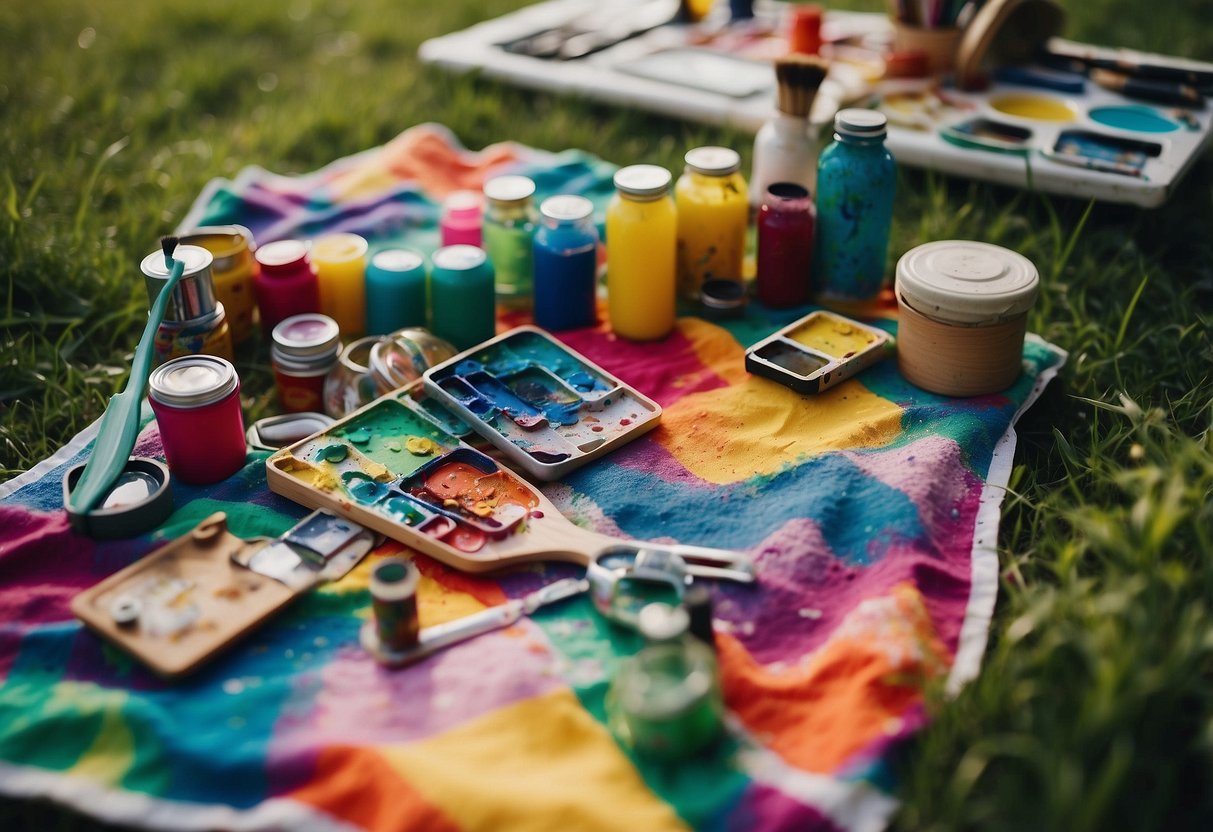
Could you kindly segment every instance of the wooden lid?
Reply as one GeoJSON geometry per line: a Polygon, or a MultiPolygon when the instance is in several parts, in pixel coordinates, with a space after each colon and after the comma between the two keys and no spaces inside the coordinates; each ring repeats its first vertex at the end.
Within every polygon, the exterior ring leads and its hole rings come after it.
{"type": "Polygon", "coordinates": [[[954,67],[956,84],[962,89],[974,89],[983,85],[991,68],[1028,62],[1045,42],[1062,31],[1065,19],[1064,10],[1051,0],[991,0],[981,7],[965,30],[958,48],[954,67]]]}

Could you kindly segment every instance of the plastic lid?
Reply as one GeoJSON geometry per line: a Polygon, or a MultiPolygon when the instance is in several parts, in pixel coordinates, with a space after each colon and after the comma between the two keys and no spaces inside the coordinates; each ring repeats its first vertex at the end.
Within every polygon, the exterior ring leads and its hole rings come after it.
{"type": "Polygon", "coordinates": [[[420,253],[409,249],[386,249],[377,253],[371,258],[370,263],[376,269],[389,272],[410,272],[422,267],[424,263],[424,258],[420,253]]]}
{"type": "Polygon", "coordinates": [[[368,249],[368,241],[358,234],[350,233],[335,233],[322,236],[316,239],[311,250],[311,258],[313,262],[342,263],[356,260],[364,256],[368,249]]]}
{"type": "Polygon", "coordinates": [[[860,108],[848,108],[839,111],[835,116],[834,125],[835,132],[841,135],[871,138],[885,135],[887,130],[887,117],[879,111],[860,108]]]}
{"type": "Polygon", "coordinates": [[[694,172],[707,176],[725,176],[740,170],[741,157],[736,151],[729,148],[712,146],[693,148],[685,154],[684,160],[688,168],[694,172]]]}
{"type": "Polygon", "coordinates": [[[477,192],[469,190],[459,190],[450,193],[443,202],[444,210],[451,212],[466,213],[474,213],[479,212],[481,205],[481,197],[477,192]]]}
{"type": "Polygon", "coordinates": [[[687,633],[689,626],[689,615],[684,607],[657,602],[645,605],[639,613],[637,626],[641,634],[650,641],[658,642],[671,641],[679,638],[687,633]]]}
{"type": "Polygon", "coordinates": [[[487,181],[483,188],[485,197],[494,202],[512,203],[524,201],[532,197],[535,192],[535,183],[528,177],[517,175],[509,175],[496,177],[487,181]]]}
{"type": "Polygon", "coordinates": [[[192,408],[201,407],[221,400],[238,388],[238,377],[232,364],[223,358],[209,355],[194,355],[176,358],[167,362],[152,373],[149,380],[151,396],[157,401],[170,406],[192,408]]]}
{"type": "Polygon", "coordinates": [[[638,164],[622,168],[615,173],[613,181],[617,190],[630,196],[656,198],[666,193],[672,181],[672,174],[666,169],[659,166],[647,164],[638,164]]]}
{"type": "Polygon", "coordinates": [[[319,313],[306,313],[286,318],[274,327],[272,335],[275,350],[289,356],[298,357],[318,356],[334,353],[339,349],[339,327],[334,319],[319,313]]]}
{"type": "Polygon", "coordinates": [[[258,263],[267,268],[272,269],[288,267],[306,260],[310,247],[307,242],[296,240],[282,240],[259,247],[255,253],[255,257],[258,263]]]}
{"type": "Polygon", "coordinates": [[[970,325],[993,324],[1024,313],[1032,307],[1039,289],[1039,275],[1031,261],[1016,252],[991,244],[972,241],[938,241],[918,246],[901,257],[896,268],[896,291],[899,298],[921,314],[943,322],[970,325]]]}
{"type": "MultiPolygon", "coordinates": [[[[174,249],[173,258],[184,263],[183,278],[198,274],[212,265],[213,255],[207,249],[194,245],[180,244],[174,249]]],[[[141,270],[146,276],[167,280],[171,270],[165,263],[164,253],[160,248],[145,257],[141,264],[141,270]]]]}
{"type": "Polygon", "coordinates": [[[438,249],[432,256],[433,267],[454,271],[467,271],[478,267],[486,261],[487,255],[483,250],[475,246],[461,244],[448,246],[438,249]]]}
{"type": "Polygon", "coordinates": [[[558,222],[574,222],[590,217],[594,209],[591,201],[585,197],[574,195],[561,195],[548,198],[541,203],[540,208],[541,215],[558,222]]]}

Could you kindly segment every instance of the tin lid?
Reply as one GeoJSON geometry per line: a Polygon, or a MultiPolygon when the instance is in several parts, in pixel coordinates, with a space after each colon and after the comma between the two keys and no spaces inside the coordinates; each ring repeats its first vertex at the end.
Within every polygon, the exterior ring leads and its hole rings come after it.
{"type": "Polygon", "coordinates": [[[1039,289],[1039,275],[1031,261],[1016,252],[991,244],[973,241],[937,241],[915,247],[901,257],[896,268],[896,292],[899,298],[921,314],[948,323],[971,325],[994,324],[1024,313],[1032,307],[1039,289]]]}
{"type": "Polygon", "coordinates": [[[706,311],[720,317],[738,313],[744,308],[746,301],[745,288],[744,284],[738,281],[720,278],[714,278],[703,281],[700,291],[700,300],[706,311]]]}
{"type": "Polygon", "coordinates": [[[285,319],[275,326],[272,332],[273,347],[274,351],[290,357],[303,358],[326,356],[335,356],[340,349],[340,334],[338,324],[331,317],[318,313],[303,313],[285,319]]]}
{"type": "Polygon", "coordinates": [[[251,260],[256,247],[250,230],[240,225],[232,224],[219,226],[204,226],[191,229],[179,238],[180,244],[195,245],[207,249],[214,257],[212,268],[214,272],[222,273],[232,270],[243,260],[251,260]]]}
{"type": "Polygon", "coordinates": [[[483,250],[475,246],[458,244],[444,247],[437,250],[431,258],[434,267],[452,271],[467,271],[477,268],[486,261],[487,255],[483,250]]]}
{"type": "Polygon", "coordinates": [[[528,177],[517,175],[508,175],[493,178],[485,182],[483,190],[485,197],[495,203],[518,203],[530,199],[535,193],[535,182],[528,177]]]}
{"type": "Polygon", "coordinates": [[[672,181],[672,174],[666,169],[659,166],[646,164],[637,164],[622,168],[616,172],[613,178],[614,185],[618,191],[631,197],[656,199],[667,192],[672,181]]]}
{"type": "Polygon", "coordinates": [[[395,248],[382,250],[371,257],[370,265],[379,271],[400,273],[411,272],[423,267],[424,261],[423,255],[416,251],[409,249],[395,248]]]}
{"type": "Polygon", "coordinates": [[[323,235],[315,240],[310,251],[310,259],[317,263],[342,263],[355,261],[365,256],[369,247],[368,240],[357,234],[343,232],[323,235]]]}
{"type": "Polygon", "coordinates": [[[874,138],[884,136],[887,131],[887,117],[879,111],[860,108],[847,108],[836,113],[834,121],[834,129],[836,133],[845,136],[852,136],[862,138],[874,138]]]}
{"type": "Polygon", "coordinates": [[[637,626],[641,634],[649,641],[658,642],[674,641],[687,633],[689,626],[689,615],[684,607],[658,602],[645,605],[639,613],[637,626]]]}
{"type": "Polygon", "coordinates": [[[590,217],[593,212],[593,204],[589,199],[576,195],[559,195],[544,200],[540,206],[540,215],[561,223],[572,223],[590,217]]]}
{"type": "Polygon", "coordinates": [[[256,261],[264,268],[272,271],[290,268],[306,260],[311,246],[306,242],[298,240],[281,240],[264,245],[258,248],[255,254],[256,261]]]}
{"type": "Polygon", "coordinates": [[[741,159],[739,154],[731,148],[712,146],[706,146],[692,149],[685,154],[684,159],[687,166],[691,171],[707,176],[724,176],[732,174],[740,169],[741,159]]]}
{"type": "MultiPolygon", "coordinates": [[[[165,315],[165,321],[185,321],[205,316],[213,312],[216,304],[211,267],[214,259],[212,254],[204,248],[194,245],[178,245],[173,252],[174,259],[185,263],[183,275],[171,294],[165,315]]],[[[154,303],[170,273],[162,251],[158,249],[142,259],[141,270],[144,275],[150,303],[154,303]]]]}
{"type": "Polygon", "coordinates": [[[170,360],[155,370],[149,378],[150,395],[158,402],[175,407],[192,408],[200,407],[222,400],[238,388],[238,377],[232,364],[223,358],[209,355],[191,355],[170,360]]]}

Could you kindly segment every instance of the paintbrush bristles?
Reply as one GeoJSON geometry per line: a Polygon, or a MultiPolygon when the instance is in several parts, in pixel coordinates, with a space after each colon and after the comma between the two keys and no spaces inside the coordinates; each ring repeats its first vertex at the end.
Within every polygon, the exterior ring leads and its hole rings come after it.
{"type": "Polygon", "coordinates": [[[161,240],[162,251],[165,259],[166,267],[171,269],[173,262],[173,254],[178,244],[179,240],[178,236],[163,236],[161,240]]]}
{"type": "Polygon", "coordinates": [[[809,116],[816,94],[828,70],[828,63],[819,56],[794,53],[778,58],[775,63],[775,69],[778,87],[778,109],[785,114],[803,118],[809,116]]]}

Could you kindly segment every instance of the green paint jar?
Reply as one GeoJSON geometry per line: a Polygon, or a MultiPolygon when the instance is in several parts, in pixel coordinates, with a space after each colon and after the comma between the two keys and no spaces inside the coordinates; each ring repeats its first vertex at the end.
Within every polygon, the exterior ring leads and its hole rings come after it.
{"type": "Polygon", "coordinates": [[[498,301],[508,308],[529,309],[532,303],[533,269],[533,237],[535,229],[535,215],[533,201],[535,183],[527,177],[514,175],[496,177],[487,181],[483,187],[487,206],[482,228],[482,245],[494,267],[496,275],[496,292],[498,301]]]}
{"type": "Polygon", "coordinates": [[[459,350],[466,350],[492,337],[495,333],[494,265],[480,248],[464,245],[454,245],[438,249],[431,258],[430,289],[432,330],[435,335],[450,342],[459,350]]]}

